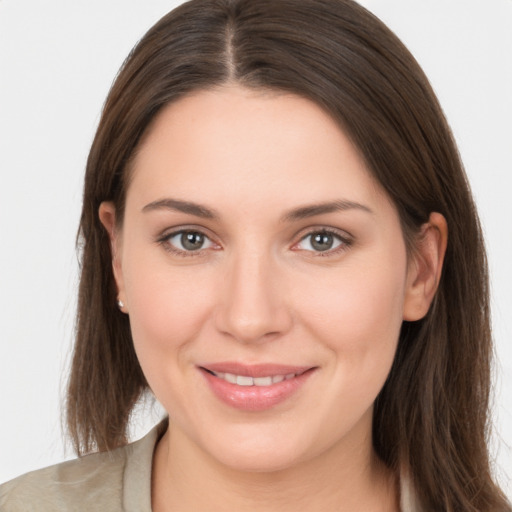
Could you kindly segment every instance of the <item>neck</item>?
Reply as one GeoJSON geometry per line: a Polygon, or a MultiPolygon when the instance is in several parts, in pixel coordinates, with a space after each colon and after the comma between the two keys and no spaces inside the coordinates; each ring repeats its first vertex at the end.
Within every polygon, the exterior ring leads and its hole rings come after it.
{"type": "Polygon", "coordinates": [[[225,466],[212,458],[193,442],[178,428],[170,424],[169,429],[157,445],[153,462],[152,499],[154,512],[168,512],[190,510],[201,510],[257,512],[274,512],[330,510],[341,512],[394,512],[398,511],[397,484],[395,476],[374,453],[370,439],[356,445],[336,447],[309,460],[300,462],[289,468],[266,472],[242,471],[225,466]]]}

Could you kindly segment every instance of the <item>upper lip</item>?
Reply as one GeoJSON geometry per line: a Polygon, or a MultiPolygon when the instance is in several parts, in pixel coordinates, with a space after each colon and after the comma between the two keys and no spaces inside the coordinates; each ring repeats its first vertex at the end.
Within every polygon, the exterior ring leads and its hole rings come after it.
{"type": "Polygon", "coordinates": [[[214,373],[228,373],[236,375],[253,377],[254,378],[278,375],[301,374],[308,370],[314,368],[311,366],[305,366],[287,365],[271,363],[250,364],[246,364],[238,362],[217,362],[215,363],[200,364],[199,367],[214,373]]]}

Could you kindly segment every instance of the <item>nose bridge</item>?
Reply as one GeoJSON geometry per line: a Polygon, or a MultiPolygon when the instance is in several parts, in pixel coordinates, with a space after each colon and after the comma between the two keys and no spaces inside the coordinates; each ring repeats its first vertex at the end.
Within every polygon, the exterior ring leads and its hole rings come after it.
{"type": "Polygon", "coordinates": [[[220,308],[218,316],[218,327],[221,331],[230,335],[239,341],[246,342],[257,342],[285,332],[290,326],[291,318],[287,307],[283,289],[280,285],[279,272],[278,266],[270,251],[261,247],[256,248],[254,244],[248,244],[233,252],[228,262],[222,289],[220,308]]]}

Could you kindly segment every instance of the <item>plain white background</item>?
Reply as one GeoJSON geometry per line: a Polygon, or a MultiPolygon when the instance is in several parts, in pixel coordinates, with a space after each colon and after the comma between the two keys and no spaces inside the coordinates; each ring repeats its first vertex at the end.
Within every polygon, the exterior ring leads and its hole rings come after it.
{"type": "MultiPolygon", "coordinates": [[[[77,268],[74,241],[80,211],[82,178],[86,158],[105,96],[118,69],[133,45],[155,21],[180,2],[157,0],[0,0],[0,447],[0,483],[19,474],[72,457],[71,449],[64,450],[60,408],[68,371],[73,330],[77,268]]],[[[385,21],[403,40],[426,71],[440,99],[456,137],[479,208],[487,241],[492,278],[493,322],[497,352],[495,407],[497,431],[493,441],[493,453],[497,458],[497,475],[508,495],[512,496],[512,249],[512,127],[512,0],[363,0],[363,4],[385,21]]],[[[159,414],[146,407],[137,419],[133,434],[136,438],[149,429],[159,414]]]]}

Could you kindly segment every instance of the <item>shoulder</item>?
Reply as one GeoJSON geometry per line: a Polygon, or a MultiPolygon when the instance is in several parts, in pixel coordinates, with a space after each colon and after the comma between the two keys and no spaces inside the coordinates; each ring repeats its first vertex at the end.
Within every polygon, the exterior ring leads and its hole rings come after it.
{"type": "Polygon", "coordinates": [[[126,450],[122,448],[112,452],[93,454],[71,461],[28,473],[0,486],[0,510],[7,512],[13,512],[34,510],[41,511],[67,511],[85,509],[91,504],[91,510],[101,504],[101,509],[112,511],[120,510],[121,500],[123,470],[126,460],[126,450]]]}
{"type": "Polygon", "coordinates": [[[136,442],[109,452],[91,454],[76,459],[25,474],[0,486],[0,511],[5,512],[47,512],[105,510],[109,512],[135,510],[142,511],[151,510],[150,500],[151,470],[154,447],[167,425],[163,422],[143,438],[136,442]]]}

